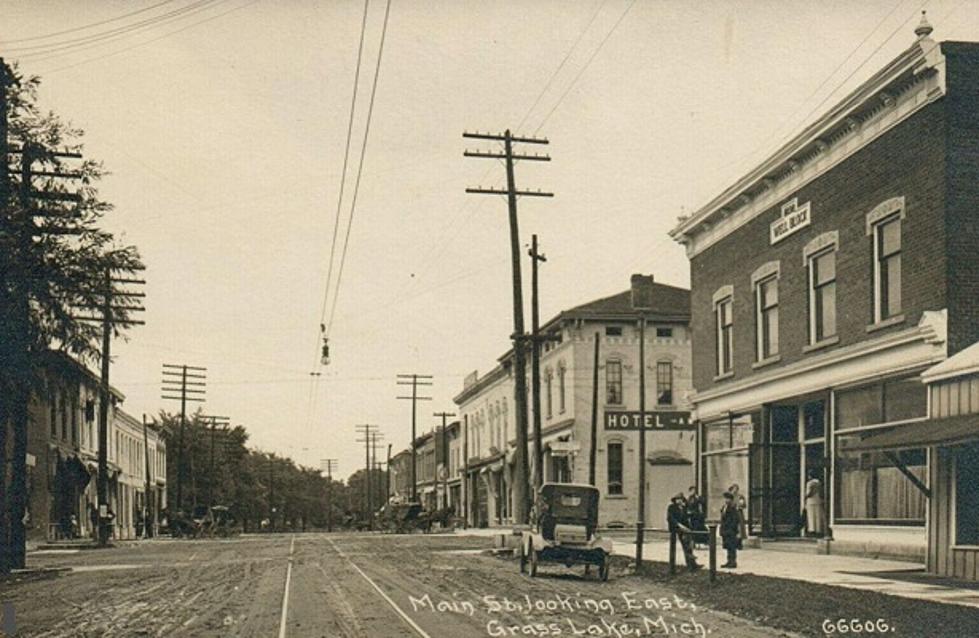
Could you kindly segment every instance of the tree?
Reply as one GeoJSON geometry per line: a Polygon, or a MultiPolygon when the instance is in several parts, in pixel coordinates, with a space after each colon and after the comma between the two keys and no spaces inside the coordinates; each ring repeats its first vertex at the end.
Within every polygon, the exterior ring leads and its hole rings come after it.
{"type": "MultiPolygon", "coordinates": [[[[100,162],[81,159],[83,132],[50,112],[44,112],[37,106],[39,77],[25,77],[0,59],[0,155],[4,161],[0,174],[0,453],[0,561],[0,574],[24,565],[26,545],[24,518],[27,500],[26,470],[28,407],[31,400],[44,394],[42,363],[46,351],[58,348],[84,361],[98,360],[100,326],[79,319],[79,309],[101,307],[105,300],[108,273],[131,274],[144,268],[135,247],[120,245],[112,234],[100,228],[99,223],[112,206],[98,198],[96,185],[105,172],[100,162]]],[[[120,320],[129,318],[125,307],[115,311],[120,320]]]]}

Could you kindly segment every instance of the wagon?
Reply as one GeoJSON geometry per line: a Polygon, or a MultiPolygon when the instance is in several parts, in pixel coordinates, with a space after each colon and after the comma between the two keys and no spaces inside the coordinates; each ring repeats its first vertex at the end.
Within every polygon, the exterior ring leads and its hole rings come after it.
{"type": "Polygon", "coordinates": [[[563,564],[567,567],[584,564],[586,576],[594,564],[598,569],[598,576],[603,581],[608,581],[612,547],[611,540],[602,538],[597,534],[599,490],[592,485],[576,484],[546,483],[540,489],[537,507],[538,513],[534,528],[521,534],[520,567],[521,573],[529,573],[531,577],[536,577],[540,563],[550,562],[563,564]]]}

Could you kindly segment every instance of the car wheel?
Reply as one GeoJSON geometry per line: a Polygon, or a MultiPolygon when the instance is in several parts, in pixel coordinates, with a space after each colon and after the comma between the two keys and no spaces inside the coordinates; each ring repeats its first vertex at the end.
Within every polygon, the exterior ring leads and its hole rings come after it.
{"type": "Polygon", "coordinates": [[[599,576],[600,580],[604,582],[608,581],[610,569],[610,556],[606,553],[603,558],[602,563],[599,568],[599,576]]]}
{"type": "Polygon", "coordinates": [[[526,553],[524,549],[524,544],[521,542],[519,558],[520,573],[525,574],[527,570],[527,557],[526,553]]]}
{"type": "Polygon", "coordinates": [[[531,577],[536,577],[537,575],[539,559],[538,552],[531,543],[528,548],[529,554],[529,572],[531,577]]]}

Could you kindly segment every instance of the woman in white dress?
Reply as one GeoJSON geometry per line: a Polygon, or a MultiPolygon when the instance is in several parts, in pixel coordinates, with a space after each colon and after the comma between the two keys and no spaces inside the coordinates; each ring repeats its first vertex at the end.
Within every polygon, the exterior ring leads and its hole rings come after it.
{"type": "Polygon", "coordinates": [[[805,510],[806,518],[806,532],[807,536],[823,536],[825,533],[825,517],[823,503],[823,490],[821,481],[818,479],[815,473],[810,473],[808,482],[806,484],[805,510]]]}

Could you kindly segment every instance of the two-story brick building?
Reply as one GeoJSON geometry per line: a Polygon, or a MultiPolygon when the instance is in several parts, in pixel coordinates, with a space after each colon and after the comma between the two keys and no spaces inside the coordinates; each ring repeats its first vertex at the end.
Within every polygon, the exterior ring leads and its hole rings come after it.
{"type": "MultiPolygon", "coordinates": [[[[685,417],[692,384],[688,325],[690,297],[687,290],[654,282],[652,276],[632,275],[630,289],[561,312],[541,327],[541,332],[555,338],[544,347],[541,359],[541,423],[542,475],[545,482],[589,482],[593,406],[596,417],[595,484],[603,491],[599,516],[601,525],[634,526],[638,509],[638,436],[636,415],[639,409],[639,321],[645,320],[646,406],[650,419],[646,450],[646,526],[661,526],[669,496],[694,483],[695,433],[682,417],[679,427],[665,426],[667,414],[685,417]],[[599,351],[596,388],[595,345],[599,351]],[[653,419],[655,413],[663,413],[664,419],[653,419]]],[[[513,373],[509,351],[500,358],[498,366],[484,376],[470,375],[456,400],[469,453],[467,491],[469,522],[476,525],[509,523],[510,519],[515,441],[513,373]]],[[[532,467],[535,458],[533,437],[529,435],[532,467]]]]}
{"type": "Polygon", "coordinates": [[[927,541],[929,474],[941,462],[932,445],[908,436],[898,447],[872,444],[876,436],[909,426],[928,432],[928,397],[920,374],[979,339],[979,149],[979,44],[932,41],[930,26],[923,21],[911,46],[741,179],[676,226],[670,235],[686,246],[691,268],[694,386],[693,404],[700,434],[700,483],[715,516],[724,490],[737,483],[748,500],[751,534],[763,536],[799,535],[806,509],[812,533],[826,537],[829,550],[924,558],[927,541]],[[813,527],[819,517],[829,524],[813,527]]]}

